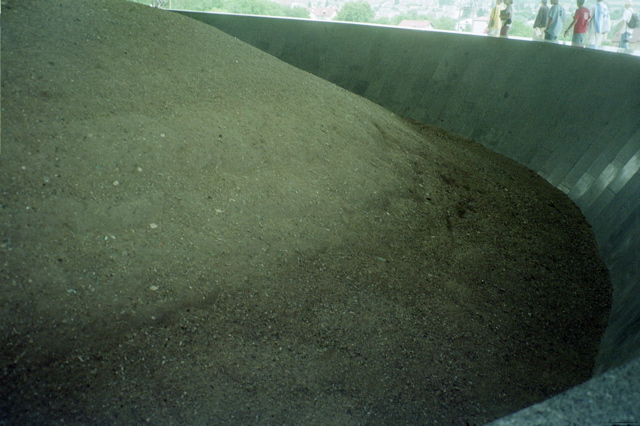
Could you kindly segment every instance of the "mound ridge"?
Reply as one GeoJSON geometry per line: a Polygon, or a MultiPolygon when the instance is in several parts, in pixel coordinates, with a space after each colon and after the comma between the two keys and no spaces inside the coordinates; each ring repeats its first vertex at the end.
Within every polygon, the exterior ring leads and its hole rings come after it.
{"type": "MultiPolygon", "coordinates": [[[[308,76],[215,30],[166,13],[149,13],[157,26],[152,30],[133,21],[128,14],[139,8],[135,5],[104,10],[84,5],[75,13],[73,28],[62,18],[54,22],[60,33],[28,36],[31,41],[15,40],[24,50],[18,53],[23,59],[43,65],[34,73],[13,65],[6,70],[6,94],[13,86],[30,94],[15,93],[15,100],[30,102],[24,110],[34,122],[18,142],[5,150],[20,149],[23,155],[45,159],[42,168],[24,164],[25,187],[36,188],[46,201],[28,212],[33,221],[44,224],[50,239],[57,239],[65,247],[81,245],[85,251],[101,252],[110,239],[119,245],[123,239],[150,246],[160,264],[166,263],[166,253],[207,252],[207,259],[258,257],[269,248],[283,252],[301,250],[308,246],[340,239],[346,222],[357,221],[358,212],[367,204],[407,189],[400,174],[388,173],[394,164],[411,157],[385,139],[376,127],[403,126],[398,118],[319,79],[308,76]],[[166,30],[177,22],[187,26],[183,31],[167,34],[166,30]],[[88,242],[86,236],[101,237],[97,247],[88,242]],[[196,46],[203,54],[184,56],[196,46]],[[299,222],[304,222],[305,233],[295,231],[299,222]],[[60,218],[59,226],[49,227],[51,219],[60,218]],[[59,54],[52,46],[69,46],[59,54]],[[157,231],[148,229],[152,223],[158,226],[157,231]],[[55,214],[62,209],[70,214],[55,214]],[[111,25],[99,23],[106,18],[111,25]]],[[[126,265],[115,265],[115,269],[126,270],[126,265]]]]}
{"type": "Polygon", "coordinates": [[[53,419],[84,422],[279,422],[310,423],[484,422],[536,402],[588,378],[609,305],[608,279],[587,224],[572,202],[531,172],[469,141],[401,118],[368,101],[288,65],[210,27],[175,14],[121,1],[6,2],[2,11],[2,153],[0,163],[2,246],[2,323],[3,419],[15,423],[53,419]]]}

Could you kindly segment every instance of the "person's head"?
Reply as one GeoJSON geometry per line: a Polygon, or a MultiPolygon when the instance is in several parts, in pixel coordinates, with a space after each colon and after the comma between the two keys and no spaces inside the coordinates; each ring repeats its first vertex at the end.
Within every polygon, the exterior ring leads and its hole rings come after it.
{"type": "Polygon", "coordinates": [[[547,0],[541,0],[541,6],[546,6],[547,4],[547,0]]]}
{"type": "Polygon", "coordinates": [[[577,0],[577,7],[579,8],[583,6],[584,4],[584,0],[577,0]]]}
{"type": "Polygon", "coordinates": [[[556,5],[558,4],[558,0],[550,0],[550,1],[552,5],[556,5]]]}
{"type": "Polygon", "coordinates": [[[628,0],[626,2],[625,0],[624,8],[627,9],[631,8],[631,2],[632,1],[628,0]]]}

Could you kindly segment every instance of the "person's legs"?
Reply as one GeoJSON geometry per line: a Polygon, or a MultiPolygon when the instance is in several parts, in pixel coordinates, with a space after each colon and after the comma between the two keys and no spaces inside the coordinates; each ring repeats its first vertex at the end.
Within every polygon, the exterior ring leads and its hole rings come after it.
{"type": "Polygon", "coordinates": [[[600,46],[602,42],[604,34],[605,33],[596,33],[595,38],[595,46],[600,46]]]}
{"type": "Polygon", "coordinates": [[[547,32],[545,32],[545,38],[543,38],[547,41],[555,41],[557,40],[557,36],[552,35],[547,32]]]}
{"type": "Polygon", "coordinates": [[[629,49],[629,47],[630,33],[626,32],[625,32],[621,34],[620,42],[619,43],[619,47],[625,49],[629,49]]]}
{"type": "Polygon", "coordinates": [[[572,46],[576,46],[585,47],[586,33],[577,33],[579,34],[574,33],[572,39],[572,46]]]}

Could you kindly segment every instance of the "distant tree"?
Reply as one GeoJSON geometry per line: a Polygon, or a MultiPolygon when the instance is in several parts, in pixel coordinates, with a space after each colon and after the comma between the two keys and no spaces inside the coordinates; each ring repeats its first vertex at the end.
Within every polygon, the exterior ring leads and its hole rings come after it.
{"type": "Polygon", "coordinates": [[[455,4],[455,0],[439,0],[439,4],[440,6],[453,5],[455,4]]]}
{"type": "MultiPolygon", "coordinates": [[[[537,13],[537,9],[533,9],[535,10],[535,12],[530,8],[523,8],[521,9],[516,9],[514,16],[514,20],[518,19],[524,22],[528,21],[529,20],[535,20],[537,13]]],[[[567,16],[573,16],[573,12],[570,12],[569,9],[564,10],[566,11],[567,16]]]]}
{"type": "Polygon", "coordinates": [[[284,16],[290,17],[301,18],[310,18],[310,13],[308,9],[302,7],[296,6],[292,8],[289,8],[285,6],[282,6],[283,12],[284,12],[284,16]]]}
{"type": "Polygon", "coordinates": [[[395,23],[393,23],[391,19],[387,17],[383,17],[383,18],[376,19],[374,22],[375,24],[384,25],[398,25],[395,23]]]}
{"type": "Polygon", "coordinates": [[[433,25],[434,29],[443,30],[454,31],[456,26],[457,21],[454,19],[446,17],[442,17],[436,20],[432,20],[431,23],[433,25]]]}
{"type": "Polygon", "coordinates": [[[373,22],[375,17],[375,13],[368,2],[362,1],[346,2],[338,12],[335,20],[353,22],[373,22]]]}
{"type": "Polygon", "coordinates": [[[373,21],[377,24],[398,26],[397,25],[404,20],[432,20],[426,15],[420,14],[413,10],[412,11],[406,12],[401,14],[395,15],[390,18],[380,18],[373,21]]]}
{"type": "MultiPolygon", "coordinates": [[[[225,0],[171,0],[171,7],[175,9],[191,10],[196,11],[210,11],[214,9],[225,9],[225,0]]],[[[166,1],[168,7],[169,0],[166,1]]]]}
{"type": "Polygon", "coordinates": [[[621,19],[624,12],[624,9],[614,8],[610,13],[610,18],[612,22],[617,21],[621,19]]]}
{"type": "Polygon", "coordinates": [[[226,0],[211,0],[207,2],[211,11],[220,10],[226,10],[225,5],[226,7],[226,0]]]}
{"type": "MultiPolygon", "coordinates": [[[[171,8],[176,9],[199,11],[216,12],[259,15],[268,16],[281,16],[303,18],[309,18],[310,14],[306,8],[300,7],[291,8],[287,6],[278,4],[268,0],[171,0],[171,8]]],[[[138,3],[147,4],[151,4],[154,0],[130,0],[138,3]]],[[[169,7],[169,0],[165,0],[165,7],[169,7]]]]}
{"type": "Polygon", "coordinates": [[[508,34],[512,36],[523,37],[531,37],[533,33],[533,28],[525,22],[519,19],[515,19],[512,23],[511,28],[508,34]]]}
{"type": "Polygon", "coordinates": [[[227,10],[231,13],[270,16],[282,16],[282,9],[278,4],[265,0],[229,0],[226,5],[227,10]]]}

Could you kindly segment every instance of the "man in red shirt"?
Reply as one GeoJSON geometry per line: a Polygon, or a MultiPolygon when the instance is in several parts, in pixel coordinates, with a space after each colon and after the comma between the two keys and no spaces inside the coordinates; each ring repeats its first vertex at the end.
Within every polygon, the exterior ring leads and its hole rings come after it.
{"type": "Polygon", "coordinates": [[[591,16],[589,9],[583,6],[584,4],[584,0],[577,0],[577,4],[578,8],[575,13],[572,22],[566,30],[564,36],[566,37],[572,26],[574,29],[572,40],[572,45],[577,46],[584,47],[587,35],[588,26],[591,16]]]}

